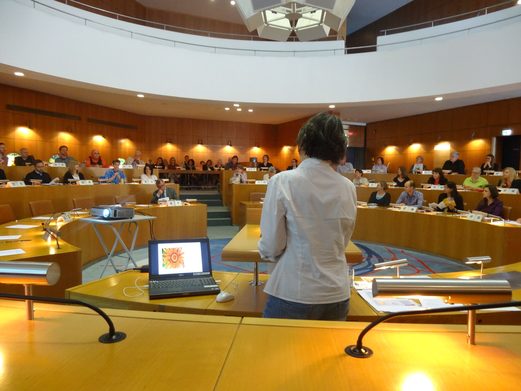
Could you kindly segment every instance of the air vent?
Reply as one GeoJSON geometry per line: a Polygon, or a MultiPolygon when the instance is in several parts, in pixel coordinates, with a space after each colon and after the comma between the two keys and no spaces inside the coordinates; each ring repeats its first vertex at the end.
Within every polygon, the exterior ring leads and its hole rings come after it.
{"type": "Polygon", "coordinates": [[[7,110],[26,113],[40,115],[45,116],[62,119],[79,121],[81,118],[80,116],[62,113],[38,109],[27,107],[15,105],[7,104],[6,107],[7,110]]]}
{"type": "Polygon", "coordinates": [[[114,127],[126,129],[130,129],[137,130],[138,128],[137,126],[133,125],[126,124],[109,121],[92,118],[87,118],[87,122],[100,125],[104,125],[114,127]]]}

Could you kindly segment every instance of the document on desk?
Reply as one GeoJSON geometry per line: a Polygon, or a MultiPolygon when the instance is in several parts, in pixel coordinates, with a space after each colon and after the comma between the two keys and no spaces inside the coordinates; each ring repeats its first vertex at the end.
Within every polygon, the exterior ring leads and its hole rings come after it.
{"type": "Polygon", "coordinates": [[[52,216],[35,216],[37,217],[32,217],[32,220],[46,220],[44,221],[52,219],[52,216]]]}
{"type": "Polygon", "coordinates": [[[446,304],[443,300],[435,298],[416,298],[412,299],[406,298],[374,298],[371,290],[359,290],[358,293],[369,305],[379,312],[384,312],[388,313],[408,311],[425,310],[433,308],[442,308],[451,306],[451,304],[446,304]]]}
{"type": "Polygon", "coordinates": [[[17,225],[7,226],[4,228],[19,229],[30,229],[40,227],[40,225],[31,225],[19,224],[17,225]]]}
{"type": "Polygon", "coordinates": [[[3,235],[5,236],[0,236],[0,240],[5,241],[12,240],[16,240],[20,239],[21,235],[3,235]]]}
{"type": "Polygon", "coordinates": [[[17,255],[24,254],[25,252],[24,250],[20,249],[12,249],[8,250],[4,250],[0,251],[0,257],[4,256],[17,255]]]}

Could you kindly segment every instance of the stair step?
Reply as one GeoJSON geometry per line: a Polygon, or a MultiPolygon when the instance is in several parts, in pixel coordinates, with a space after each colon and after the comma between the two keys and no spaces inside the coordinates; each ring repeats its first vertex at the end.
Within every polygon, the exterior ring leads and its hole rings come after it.
{"type": "Polygon", "coordinates": [[[208,211],[207,218],[230,218],[230,212],[228,211],[208,211]]]}
{"type": "Polygon", "coordinates": [[[230,226],[231,224],[231,218],[208,218],[207,221],[207,225],[210,226],[230,226]]]}
{"type": "Polygon", "coordinates": [[[180,196],[181,199],[184,200],[188,198],[193,198],[199,200],[221,200],[221,198],[220,194],[201,194],[195,193],[189,194],[185,193],[181,193],[180,196]]]}
{"type": "Polygon", "coordinates": [[[198,202],[201,203],[205,204],[209,207],[215,207],[222,206],[222,201],[220,200],[210,200],[198,199],[198,202]]]}

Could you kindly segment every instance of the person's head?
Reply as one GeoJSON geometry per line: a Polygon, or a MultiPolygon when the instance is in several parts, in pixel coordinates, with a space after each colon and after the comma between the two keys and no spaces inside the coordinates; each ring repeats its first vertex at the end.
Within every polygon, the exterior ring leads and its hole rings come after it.
{"type": "Polygon", "coordinates": [[[485,163],[489,163],[491,164],[493,163],[495,158],[493,154],[487,154],[485,157],[485,163]]]}
{"type": "Polygon", "coordinates": [[[44,166],[44,164],[42,160],[35,160],[34,167],[35,165],[35,171],[39,172],[39,173],[43,172],[44,166]]]}
{"type": "Polygon", "coordinates": [[[189,155],[185,155],[184,157],[184,161],[187,162],[189,161],[189,155]]]}
{"type": "Polygon", "coordinates": [[[64,145],[62,145],[61,147],[60,145],[58,152],[60,157],[65,158],[68,156],[68,147],[64,145]]]}
{"type": "Polygon", "coordinates": [[[276,168],[274,166],[270,166],[268,169],[268,174],[270,178],[276,174],[276,168]]]}
{"type": "Polygon", "coordinates": [[[164,161],[162,157],[158,157],[156,160],[156,165],[163,165],[164,163],[164,161]]]}
{"type": "Polygon", "coordinates": [[[151,176],[153,173],[153,169],[150,165],[146,164],[144,167],[144,174],[148,176],[151,176]]]}
{"type": "Polygon", "coordinates": [[[206,165],[209,167],[213,166],[213,161],[210,159],[209,158],[206,162],[206,165]]]}
{"type": "Polygon", "coordinates": [[[388,189],[388,185],[387,182],[383,181],[381,181],[377,183],[377,190],[380,191],[386,191],[388,189]]]}
{"type": "Polygon", "coordinates": [[[222,159],[218,159],[216,163],[217,166],[222,166],[223,164],[222,159]]]}
{"type": "Polygon", "coordinates": [[[0,143],[0,153],[3,153],[1,154],[5,153],[6,149],[5,143],[1,142],[0,143]]]}
{"type": "Polygon", "coordinates": [[[29,154],[28,149],[24,147],[20,149],[20,153],[21,157],[26,158],[30,155],[29,154]]]}
{"type": "Polygon", "coordinates": [[[194,159],[189,159],[187,162],[188,166],[193,167],[195,167],[195,163],[194,159]]]}
{"type": "Polygon", "coordinates": [[[361,179],[359,178],[363,177],[363,173],[361,169],[355,169],[355,170],[354,174],[357,179],[361,179]]]}
{"type": "Polygon", "coordinates": [[[243,166],[241,165],[237,165],[235,171],[236,173],[241,174],[245,172],[245,170],[243,166]]]}
{"type": "Polygon", "coordinates": [[[398,176],[401,177],[405,177],[407,172],[405,168],[406,167],[400,166],[397,171],[398,176]]]}
{"type": "Polygon", "coordinates": [[[294,168],[295,167],[298,165],[298,160],[294,158],[291,160],[291,164],[294,168]]]}
{"type": "Polygon", "coordinates": [[[120,161],[116,159],[112,161],[112,163],[114,171],[118,171],[120,166],[120,161]]]}
{"type": "Polygon", "coordinates": [[[334,164],[338,164],[340,160],[344,157],[347,146],[347,139],[340,119],[332,114],[324,113],[319,113],[311,118],[300,130],[297,139],[298,148],[300,153],[311,158],[316,158],[325,161],[329,161],[334,164]]]}
{"type": "Polygon", "coordinates": [[[440,168],[434,168],[432,172],[432,175],[434,179],[443,178],[444,176],[443,170],[440,168]]]}
{"type": "Polygon", "coordinates": [[[471,173],[471,177],[473,180],[477,180],[480,177],[481,173],[481,168],[479,167],[473,167],[471,173]]]}
{"type": "Polygon", "coordinates": [[[141,151],[137,150],[136,150],[134,155],[134,159],[136,160],[140,160],[142,155],[141,151]]]}
{"type": "Polygon", "coordinates": [[[264,154],[262,159],[264,164],[268,163],[269,161],[269,156],[266,154],[264,154]]]}
{"type": "Polygon", "coordinates": [[[161,179],[157,179],[155,183],[156,183],[156,185],[157,189],[162,190],[166,187],[166,183],[161,179]]]}
{"type": "Polygon", "coordinates": [[[93,149],[90,156],[96,160],[99,159],[100,155],[100,154],[99,150],[95,149],[93,149]]]}
{"type": "Polygon", "coordinates": [[[79,165],[77,161],[71,160],[68,164],[68,170],[71,174],[75,174],[79,172],[79,165]]]}
{"type": "Polygon", "coordinates": [[[448,194],[450,197],[455,198],[455,197],[458,193],[457,186],[454,182],[450,181],[445,185],[444,189],[444,193],[448,194]]]}
{"type": "Polygon", "coordinates": [[[421,156],[417,156],[415,160],[415,163],[418,164],[423,164],[424,162],[424,158],[421,156]]]}
{"type": "Polygon", "coordinates": [[[513,180],[517,178],[517,173],[515,169],[511,167],[505,167],[503,171],[503,178],[509,181],[509,183],[512,183],[513,180]]]}
{"type": "Polygon", "coordinates": [[[378,156],[377,158],[376,156],[375,163],[375,164],[379,165],[383,165],[384,163],[384,158],[382,156],[378,156]]]}
{"type": "Polygon", "coordinates": [[[450,155],[450,161],[454,162],[459,159],[459,152],[455,151],[453,151],[450,155]]]}
{"type": "Polygon", "coordinates": [[[172,165],[176,165],[176,159],[175,157],[171,157],[169,160],[169,164],[172,165]]]}
{"type": "Polygon", "coordinates": [[[499,194],[499,192],[496,186],[492,185],[488,184],[490,185],[486,185],[483,190],[483,198],[485,198],[491,200],[498,198],[499,194]]]}
{"type": "Polygon", "coordinates": [[[411,195],[414,193],[415,189],[415,185],[414,181],[410,180],[404,184],[405,191],[410,195],[411,195]]]}
{"type": "Polygon", "coordinates": [[[231,162],[234,166],[235,165],[238,163],[238,159],[239,160],[237,155],[234,155],[233,157],[232,155],[231,162]]]}

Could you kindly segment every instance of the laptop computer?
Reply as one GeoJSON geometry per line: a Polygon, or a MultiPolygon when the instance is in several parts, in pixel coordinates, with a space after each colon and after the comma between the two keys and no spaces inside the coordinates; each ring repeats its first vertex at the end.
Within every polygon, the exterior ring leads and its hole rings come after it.
{"type": "Polygon", "coordinates": [[[171,297],[217,294],[221,291],[212,276],[209,240],[205,237],[195,239],[169,240],[159,240],[149,241],[149,299],[155,299],[171,297]]]}

